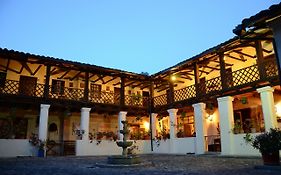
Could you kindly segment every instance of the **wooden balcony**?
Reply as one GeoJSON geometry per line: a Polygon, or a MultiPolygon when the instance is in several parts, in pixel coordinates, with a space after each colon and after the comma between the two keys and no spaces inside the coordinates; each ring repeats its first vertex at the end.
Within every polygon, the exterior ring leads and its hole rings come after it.
{"type": "MultiPolygon", "coordinates": [[[[110,92],[103,91],[97,92],[93,91],[89,91],[88,98],[84,96],[84,89],[70,88],[64,87],[62,90],[52,86],[49,86],[48,91],[47,100],[52,100],[52,99],[82,102],[90,103],[105,104],[120,105],[121,97],[119,93],[117,94],[110,92]]],[[[6,80],[4,86],[3,83],[0,87],[0,95],[23,97],[33,98],[37,98],[46,99],[44,93],[45,85],[43,84],[29,85],[31,84],[26,84],[22,88],[19,81],[11,80],[6,80]]],[[[140,96],[125,95],[125,106],[128,106],[144,108],[148,108],[149,98],[140,96]]]]}
{"type": "MultiPolygon", "coordinates": [[[[237,70],[233,72],[229,75],[223,75],[223,78],[220,76],[208,80],[203,83],[196,84],[174,91],[174,103],[179,103],[186,102],[190,104],[205,100],[209,98],[226,95],[234,95],[238,93],[241,93],[253,90],[261,86],[268,85],[275,85],[279,84],[278,75],[278,70],[277,65],[275,59],[268,59],[263,62],[259,65],[257,64],[237,70]]],[[[154,108],[169,105],[170,103],[166,94],[154,97],[153,100],[154,108]]]]}

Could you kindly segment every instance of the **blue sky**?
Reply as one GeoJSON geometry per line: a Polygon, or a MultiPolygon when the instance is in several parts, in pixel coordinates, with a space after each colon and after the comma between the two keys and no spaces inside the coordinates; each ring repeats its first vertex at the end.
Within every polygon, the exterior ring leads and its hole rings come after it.
{"type": "Polygon", "coordinates": [[[142,72],[155,73],[178,63],[200,53],[205,50],[229,39],[233,37],[232,29],[241,22],[243,18],[249,17],[270,6],[280,2],[275,0],[165,0],[40,0],[0,0],[0,47],[31,53],[87,63],[139,73],[142,72]]]}

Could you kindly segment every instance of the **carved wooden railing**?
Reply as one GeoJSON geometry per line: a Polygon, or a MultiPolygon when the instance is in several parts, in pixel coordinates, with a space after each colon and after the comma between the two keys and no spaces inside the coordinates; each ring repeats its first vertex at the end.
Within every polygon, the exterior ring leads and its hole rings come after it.
{"type": "Polygon", "coordinates": [[[49,98],[60,99],[74,100],[78,101],[83,99],[84,95],[84,90],[80,89],[72,88],[68,88],[64,87],[63,89],[55,89],[55,87],[51,86],[50,85],[49,94],[49,98]]]}
{"type": "Polygon", "coordinates": [[[144,97],[140,95],[125,95],[125,105],[128,106],[133,106],[144,107],[148,107],[149,103],[149,97],[144,97]]]}
{"type": "Polygon", "coordinates": [[[277,64],[275,59],[272,59],[268,60],[263,63],[265,76],[268,77],[277,77],[278,75],[278,69],[277,64]]]}
{"type": "MultiPolygon", "coordinates": [[[[246,86],[248,86],[257,82],[268,81],[272,79],[277,79],[278,75],[278,68],[275,59],[264,60],[260,65],[257,64],[237,70],[228,75],[225,75],[225,82],[226,86],[223,90],[222,84],[222,80],[221,77],[216,77],[199,84],[186,87],[182,89],[176,90],[174,92],[174,101],[177,102],[190,99],[196,97],[202,97],[208,95],[208,96],[216,94],[220,92],[220,91],[224,90],[225,91],[246,86]]],[[[165,94],[163,95],[157,96],[153,98],[154,107],[165,105],[167,104],[167,95],[165,94]]]]}
{"type": "Polygon", "coordinates": [[[260,80],[260,74],[259,72],[258,65],[254,65],[232,72],[232,76],[228,76],[227,81],[230,83],[227,83],[228,87],[234,87],[243,85],[254,82],[260,80]],[[232,77],[232,81],[231,79],[232,77]]]}
{"type": "Polygon", "coordinates": [[[18,94],[19,90],[19,83],[18,81],[10,80],[6,80],[4,85],[1,85],[0,88],[0,92],[4,94],[18,94]]]}
{"type": "Polygon", "coordinates": [[[35,87],[28,84],[26,84],[24,88],[25,90],[26,91],[21,91],[19,87],[20,87],[19,82],[20,81],[10,80],[6,80],[4,85],[1,85],[0,88],[0,93],[5,94],[21,95],[24,96],[42,97],[43,97],[44,91],[44,85],[42,84],[36,84],[36,86],[35,87]]]}
{"type": "Polygon", "coordinates": [[[177,90],[174,91],[174,94],[175,102],[178,101],[180,101],[191,98],[196,97],[196,90],[195,85],[190,85],[192,86],[189,86],[185,88],[177,90]]]}
{"type": "Polygon", "coordinates": [[[112,92],[100,91],[102,92],[90,91],[89,94],[89,101],[92,102],[97,103],[114,104],[120,104],[120,95],[115,94],[112,92]]]}
{"type": "Polygon", "coordinates": [[[157,96],[153,98],[153,103],[154,107],[165,105],[167,104],[167,94],[162,94],[164,95],[157,96]]]}

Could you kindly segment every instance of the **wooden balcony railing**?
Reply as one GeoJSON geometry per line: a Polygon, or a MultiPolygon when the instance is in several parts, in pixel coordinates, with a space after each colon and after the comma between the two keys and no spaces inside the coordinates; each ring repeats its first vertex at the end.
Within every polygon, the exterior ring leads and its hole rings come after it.
{"type": "Polygon", "coordinates": [[[125,95],[125,105],[128,106],[135,106],[144,107],[148,107],[149,103],[149,97],[145,97],[138,95],[140,96],[136,95],[125,95]]]}
{"type": "MultiPolygon", "coordinates": [[[[229,75],[225,75],[225,80],[226,87],[222,88],[222,80],[220,76],[211,79],[199,84],[186,87],[182,89],[176,90],[174,92],[174,101],[177,102],[197,97],[200,98],[205,96],[209,96],[214,95],[222,91],[232,90],[236,88],[240,88],[244,87],[249,86],[262,81],[266,82],[273,79],[278,79],[278,70],[277,65],[275,59],[265,60],[261,65],[256,64],[248,67],[243,68],[233,72],[229,75]]],[[[154,107],[160,106],[168,104],[167,98],[167,94],[154,97],[153,100],[154,107]]]]}
{"type": "Polygon", "coordinates": [[[164,95],[157,96],[153,98],[153,103],[154,107],[165,105],[167,104],[167,94],[162,94],[164,95]]]}
{"type": "Polygon", "coordinates": [[[178,101],[180,101],[191,98],[196,97],[196,90],[195,85],[190,85],[192,86],[189,86],[185,88],[177,90],[174,91],[174,94],[175,102],[178,101]]]}
{"type": "Polygon", "coordinates": [[[97,103],[114,104],[119,105],[120,103],[120,95],[115,94],[112,92],[107,92],[103,91],[99,92],[91,91],[89,93],[89,101],[92,102],[97,103]]]}

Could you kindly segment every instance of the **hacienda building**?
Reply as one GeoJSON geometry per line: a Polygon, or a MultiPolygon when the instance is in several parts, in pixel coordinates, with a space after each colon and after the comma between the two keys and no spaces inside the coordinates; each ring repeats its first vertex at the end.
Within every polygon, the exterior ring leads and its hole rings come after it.
{"type": "Polygon", "coordinates": [[[161,153],[176,154],[186,154],[190,153],[203,154],[210,152],[217,152],[222,155],[260,155],[258,151],[246,144],[243,138],[247,132],[255,135],[273,128],[281,127],[281,90],[280,86],[281,32],[281,2],[249,18],[245,19],[233,31],[237,36],[227,41],[162,71],[152,75],[141,74],[49,57],[20,52],[6,49],[0,49],[0,157],[27,156],[37,156],[37,148],[30,143],[30,136],[36,136],[46,144],[45,149],[46,155],[106,155],[121,154],[122,149],[116,146],[115,139],[122,139],[119,131],[122,127],[121,120],[127,120],[130,125],[130,139],[134,141],[134,146],[130,151],[139,154],[161,153]]]}

